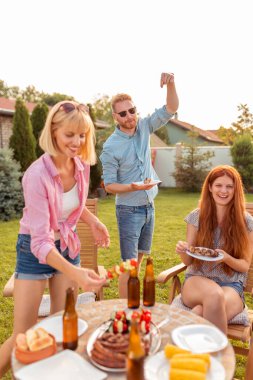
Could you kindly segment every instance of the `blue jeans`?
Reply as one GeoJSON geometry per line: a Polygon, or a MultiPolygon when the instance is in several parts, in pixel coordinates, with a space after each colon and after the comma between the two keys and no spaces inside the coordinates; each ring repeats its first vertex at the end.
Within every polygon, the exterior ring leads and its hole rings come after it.
{"type": "Polygon", "coordinates": [[[154,228],[154,221],[155,215],[154,206],[152,202],[147,205],[141,206],[134,206],[116,205],[116,214],[117,218],[120,241],[120,245],[121,255],[123,261],[133,258],[137,258],[139,252],[141,253],[150,254],[151,249],[152,239],[154,228]]]}
{"type": "MultiPolygon", "coordinates": [[[[17,257],[15,273],[15,278],[19,279],[38,280],[47,279],[52,277],[56,274],[61,273],[56,269],[46,264],[41,264],[31,251],[30,245],[31,241],[31,236],[27,234],[19,234],[16,246],[17,257]]],[[[71,259],[68,255],[68,249],[61,253],[60,246],[60,239],[55,242],[55,247],[66,260],[72,264],[78,266],[80,265],[80,257],[79,253],[75,259],[71,259]]]]}

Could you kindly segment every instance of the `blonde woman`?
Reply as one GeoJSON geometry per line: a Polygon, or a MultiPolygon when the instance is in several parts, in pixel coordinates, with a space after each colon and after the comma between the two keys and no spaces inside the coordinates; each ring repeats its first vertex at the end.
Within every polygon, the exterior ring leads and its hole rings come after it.
{"type": "Polygon", "coordinates": [[[90,226],[97,245],[104,247],[109,246],[109,235],[105,226],[84,206],[88,193],[90,164],[94,164],[96,160],[94,145],[94,127],[86,106],[72,101],[63,101],[56,104],[50,111],[40,138],[40,146],[46,152],[28,168],[23,177],[22,181],[25,203],[17,243],[17,260],[15,273],[14,294],[14,330],[12,335],[2,346],[0,350],[0,378],[9,367],[11,351],[17,334],[25,331],[36,323],[40,303],[48,278],[51,300],[51,314],[64,309],[65,291],[70,286],[74,286],[77,292],[79,285],[86,291],[94,291],[100,288],[104,283],[106,279],[101,279],[94,271],[80,267],[80,258],[79,254],[80,242],[76,233],[76,225],[79,218],[90,226]]]}
{"type": "Polygon", "coordinates": [[[242,183],[240,176],[236,169],[230,166],[222,165],[212,169],[205,180],[202,190],[199,208],[193,211],[186,217],[187,233],[186,242],[178,241],[175,251],[180,254],[183,263],[188,266],[182,292],[183,303],[195,312],[212,322],[226,334],[227,330],[227,322],[244,309],[243,287],[252,258],[253,246],[253,219],[250,214],[245,212],[245,202],[242,183]],[[187,255],[186,250],[191,246],[196,246],[212,248],[223,254],[223,258],[213,262],[200,260],[187,255]]]}

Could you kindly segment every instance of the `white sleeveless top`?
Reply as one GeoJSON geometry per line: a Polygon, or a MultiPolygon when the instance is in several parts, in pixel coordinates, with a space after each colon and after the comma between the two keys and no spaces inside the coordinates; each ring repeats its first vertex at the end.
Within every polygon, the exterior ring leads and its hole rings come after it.
{"type": "MultiPolygon", "coordinates": [[[[59,220],[59,222],[61,222],[65,221],[68,217],[75,209],[79,207],[79,202],[80,204],[78,193],[78,191],[77,182],[72,189],[68,191],[63,193],[63,203],[62,214],[59,220]]],[[[55,240],[56,240],[60,239],[60,235],[58,231],[55,231],[55,240]]],[[[75,225],[71,228],[74,230],[76,229],[76,225],[75,225]]]]}

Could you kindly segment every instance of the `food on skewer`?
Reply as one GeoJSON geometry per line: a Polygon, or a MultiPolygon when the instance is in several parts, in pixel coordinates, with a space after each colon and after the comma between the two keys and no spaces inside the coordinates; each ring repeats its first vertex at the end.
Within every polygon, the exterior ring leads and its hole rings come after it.
{"type": "Polygon", "coordinates": [[[111,279],[118,278],[120,274],[127,272],[137,267],[138,265],[138,263],[136,259],[129,259],[125,261],[120,263],[120,265],[116,265],[111,268],[107,270],[107,279],[111,279]]]}
{"type": "Polygon", "coordinates": [[[133,318],[137,319],[139,323],[140,330],[143,334],[150,333],[151,314],[150,310],[142,309],[141,312],[136,311],[130,312],[127,315],[125,311],[117,311],[112,313],[111,317],[111,321],[112,321],[108,329],[110,332],[117,333],[129,333],[130,331],[130,322],[133,318]]]}

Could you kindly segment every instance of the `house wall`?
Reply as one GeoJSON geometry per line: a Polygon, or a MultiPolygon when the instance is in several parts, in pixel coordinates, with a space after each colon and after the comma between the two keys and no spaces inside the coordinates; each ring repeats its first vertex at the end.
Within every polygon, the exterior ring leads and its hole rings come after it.
{"type": "MultiPolygon", "coordinates": [[[[169,122],[166,125],[166,127],[169,139],[171,145],[174,145],[179,142],[191,143],[191,139],[188,135],[189,131],[179,127],[169,122]]],[[[208,141],[200,136],[198,136],[196,140],[197,144],[202,145],[208,145],[209,143],[208,141]]],[[[218,143],[212,142],[212,145],[219,146],[222,144],[218,143]]]]}
{"type": "MultiPolygon", "coordinates": [[[[181,144],[177,144],[175,147],[161,148],[152,148],[156,150],[154,165],[155,170],[158,176],[162,182],[160,186],[163,187],[176,187],[175,181],[172,174],[175,170],[175,163],[176,155],[183,151],[181,144]]],[[[210,169],[218,165],[224,164],[225,165],[233,165],[232,160],[230,153],[230,147],[226,146],[199,146],[199,153],[203,153],[207,151],[213,151],[214,155],[210,160],[211,165],[210,169]]]]}
{"type": "Polygon", "coordinates": [[[13,118],[12,116],[4,115],[0,115],[0,148],[3,148],[8,147],[9,144],[9,140],[12,133],[12,124],[13,118]]]}

